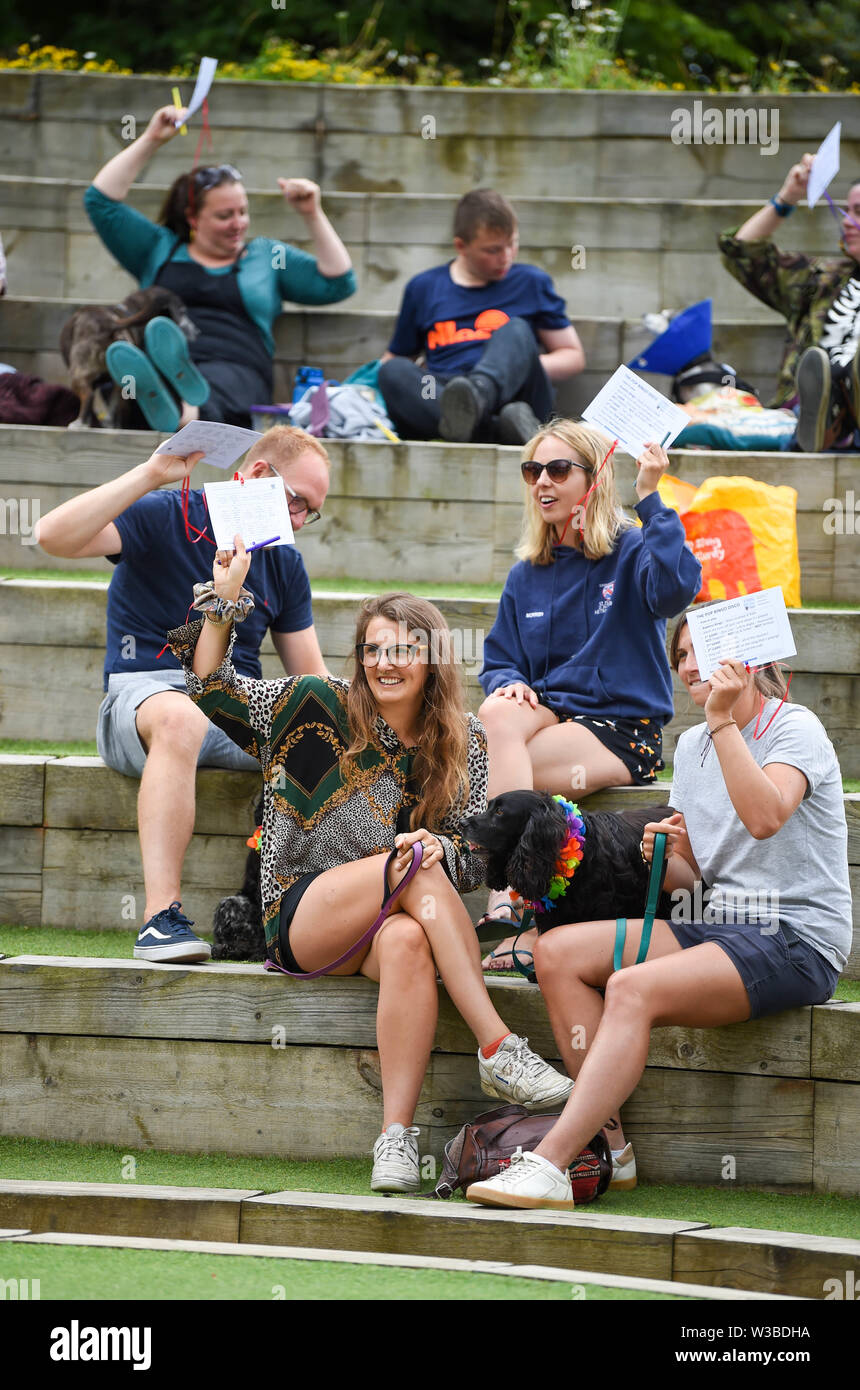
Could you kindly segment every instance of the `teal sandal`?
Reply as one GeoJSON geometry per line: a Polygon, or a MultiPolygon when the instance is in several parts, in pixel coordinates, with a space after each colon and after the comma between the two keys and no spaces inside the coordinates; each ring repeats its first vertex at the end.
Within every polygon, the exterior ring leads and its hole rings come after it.
{"type": "Polygon", "coordinates": [[[146,354],[136,347],[126,342],[114,342],[106,349],[105,360],[109,374],[123,394],[124,399],[134,399],[152,430],[172,435],[178,428],[180,417],[180,409],[155,367],[146,354]]]}
{"type": "Polygon", "coordinates": [[[173,387],[184,401],[193,406],[200,406],[209,398],[210,385],[190,359],[186,337],[175,322],[163,316],[157,316],[147,323],[144,332],[144,341],[147,354],[164,377],[173,387]]]}

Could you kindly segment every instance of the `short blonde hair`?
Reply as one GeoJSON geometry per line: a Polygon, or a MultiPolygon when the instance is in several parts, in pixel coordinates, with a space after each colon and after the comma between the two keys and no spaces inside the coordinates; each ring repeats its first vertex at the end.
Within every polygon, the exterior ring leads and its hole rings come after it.
{"type": "Polygon", "coordinates": [[[245,467],[261,459],[273,464],[286,466],[293,462],[303,453],[310,449],[316,452],[330,470],[330,459],[323,445],[317,438],[294,426],[278,425],[265,432],[261,438],[248,452],[245,459],[245,467]]]}
{"type": "MultiPolygon", "coordinates": [[[[636,524],[625,516],[617,500],[612,459],[610,457],[599,473],[596,486],[587,503],[582,533],[582,549],[587,559],[597,560],[612,552],[619,532],[636,524]]],[[[609,446],[604,434],[588,426],[560,417],[550,421],[523,447],[522,462],[532,460],[539,445],[548,437],[557,437],[588,466],[589,487],[593,482],[609,446]]],[[[520,542],[515,551],[518,558],[539,565],[553,564],[553,547],[556,543],[554,525],[547,524],[534,499],[534,490],[526,485],[525,508],[520,542]]]]}

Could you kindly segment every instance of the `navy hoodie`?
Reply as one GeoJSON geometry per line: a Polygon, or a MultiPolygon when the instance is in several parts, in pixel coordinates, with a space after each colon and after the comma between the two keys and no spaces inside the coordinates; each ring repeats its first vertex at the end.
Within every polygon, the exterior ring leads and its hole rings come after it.
{"type": "Polygon", "coordinates": [[[555,562],[544,566],[522,561],[508,574],[493,627],[484,643],[484,664],[480,679],[485,694],[515,682],[524,682],[558,714],[655,719],[662,727],[674,714],[671,672],[665,649],[666,619],[679,613],[694,600],[701,587],[701,565],[686,545],[681,519],[654,492],[635,506],[643,527],[620,531],[612,553],[599,560],[588,560],[578,548],[554,547],[555,562]]]}

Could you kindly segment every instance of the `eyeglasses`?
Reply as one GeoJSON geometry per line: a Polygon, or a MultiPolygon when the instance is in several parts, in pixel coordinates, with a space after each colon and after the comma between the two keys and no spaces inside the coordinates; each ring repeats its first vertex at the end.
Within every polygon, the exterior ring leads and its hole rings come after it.
{"type": "Polygon", "coordinates": [[[193,170],[193,177],[196,185],[201,191],[214,187],[223,182],[230,181],[242,182],[242,175],[235,166],[228,164],[223,164],[218,166],[203,166],[193,170]]]}
{"type": "Polygon", "coordinates": [[[321,511],[310,508],[306,499],[300,496],[284,480],[284,486],[289,495],[288,506],[291,517],[298,518],[305,514],[304,527],[313,524],[321,519],[321,511]]]}
{"type": "Polygon", "coordinates": [[[362,643],[356,645],[355,650],[357,658],[362,665],[368,667],[374,667],[378,665],[381,658],[384,654],[390,665],[400,667],[411,666],[417,658],[419,653],[427,649],[426,644],[411,643],[407,644],[396,644],[385,648],[373,643],[362,643]]]}
{"type": "Polygon", "coordinates": [[[579,468],[588,473],[592,471],[590,466],[571,459],[555,459],[541,465],[535,461],[526,461],[521,464],[521,473],[526,482],[530,485],[536,485],[545,469],[552,482],[564,482],[569,476],[572,468],[579,468]]]}

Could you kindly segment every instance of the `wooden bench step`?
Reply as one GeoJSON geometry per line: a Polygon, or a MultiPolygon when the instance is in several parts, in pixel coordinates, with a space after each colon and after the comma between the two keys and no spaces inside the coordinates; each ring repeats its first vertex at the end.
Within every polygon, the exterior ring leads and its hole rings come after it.
{"type": "Polygon", "coordinates": [[[260,1193],[250,1189],[222,1189],[124,1183],[68,1183],[0,1179],[0,1224],[25,1226],[31,1232],[83,1232],[113,1236],[162,1236],[168,1229],[176,1239],[223,1241],[239,1240],[241,1202],[260,1193]]]}
{"type": "MultiPolygon", "coordinates": [[[[358,977],[292,984],[250,965],[164,966],[147,963],[26,957],[0,962],[0,1133],[100,1143],[105,1134],[130,1147],[279,1155],[298,1159],[368,1156],[380,1126],[381,1082],[375,1034],[376,986],[358,977]]],[[[796,1010],[751,1024],[712,1030],[656,1029],[644,1077],[625,1107],[625,1127],[634,1143],[642,1180],[860,1193],[860,1094],[856,1063],[860,1004],[796,1010]]],[[[463,1124],[492,1105],[480,1090],[473,1040],[442,990],[439,1029],[416,1113],[429,1175],[437,1173],[445,1145],[463,1124]]],[[[539,990],[523,983],[494,979],[488,988],[507,1023],[549,1059],[556,1053],[539,990]]]]}

